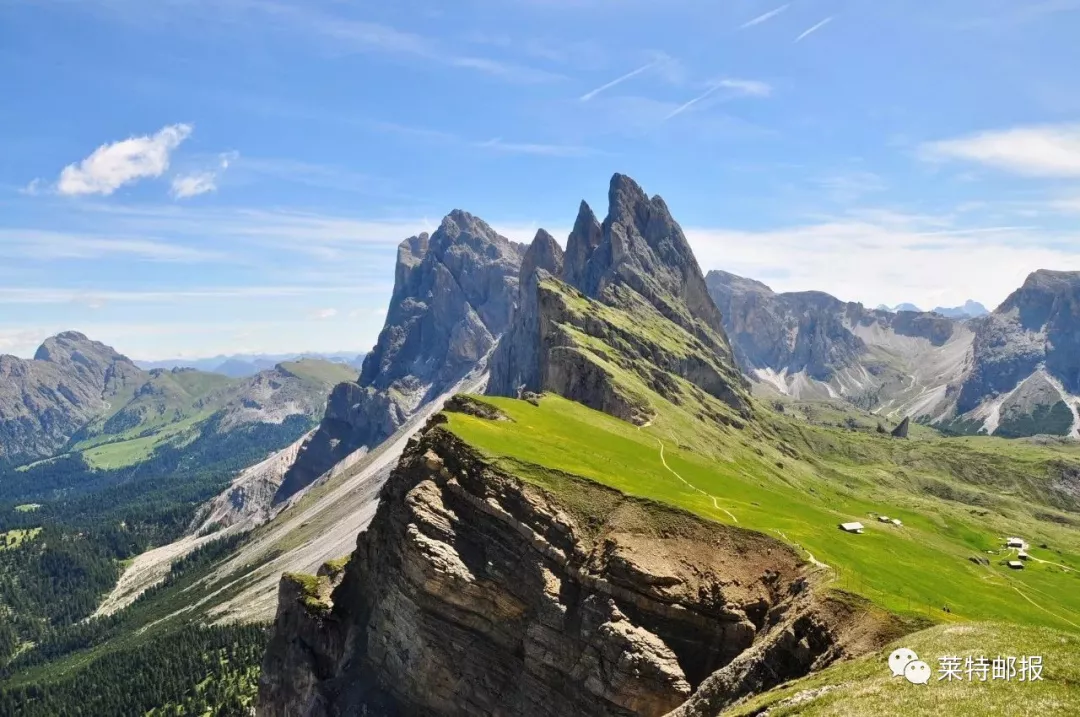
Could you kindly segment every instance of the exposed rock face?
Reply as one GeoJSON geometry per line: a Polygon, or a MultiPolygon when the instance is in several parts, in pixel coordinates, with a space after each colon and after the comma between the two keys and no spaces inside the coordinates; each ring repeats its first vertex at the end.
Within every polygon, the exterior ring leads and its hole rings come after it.
{"type": "Polygon", "coordinates": [[[720,309],[740,367],[763,389],[806,399],[845,398],[860,407],[895,418],[922,418],[953,432],[982,432],[1011,437],[1045,434],[1080,436],[1080,272],[1037,271],[992,314],[970,319],[981,306],[969,301],[962,316],[957,311],[931,312],[868,310],[858,303],[846,303],[819,292],[776,293],[762,283],[715,270],[706,277],[710,293],[720,309]]]}
{"type": "Polygon", "coordinates": [[[265,523],[270,517],[270,506],[287,470],[295,461],[301,446],[310,434],[261,462],[242,471],[226,490],[203,505],[190,526],[190,530],[196,534],[235,527],[239,530],[249,530],[265,523]]]}
{"type": "Polygon", "coordinates": [[[405,240],[399,247],[394,290],[387,318],[376,347],[366,356],[358,382],[342,383],[332,391],[321,426],[303,448],[280,488],[274,502],[281,502],[318,478],[345,457],[365,447],[373,448],[395,432],[414,412],[461,379],[487,357],[497,338],[509,327],[524,248],[499,235],[483,221],[463,211],[454,210],[431,237],[425,234],[405,240]]]}
{"type": "Polygon", "coordinates": [[[513,322],[491,358],[491,377],[488,391],[496,395],[515,396],[520,387],[537,387],[541,384],[539,368],[536,358],[540,353],[541,321],[538,292],[538,285],[543,276],[561,276],[564,265],[564,254],[562,249],[550,234],[540,229],[525,255],[519,277],[519,289],[513,322]]]}
{"type": "Polygon", "coordinates": [[[107,346],[90,340],[80,332],[65,332],[46,340],[30,361],[7,355],[0,356],[0,462],[18,463],[51,456],[90,420],[106,410],[107,399],[127,386],[133,386],[146,380],[147,374],[128,359],[107,346]]]}
{"type": "Polygon", "coordinates": [[[859,407],[899,419],[909,416],[937,419],[949,415],[975,334],[967,325],[937,314],[908,311],[870,310],[857,303],[842,301],[822,292],[775,293],[765,284],[720,271],[711,271],[707,277],[708,289],[722,312],[741,369],[758,382],[757,389],[768,392],[776,391],[802,399],[845,399],[859,407]]]}
{"type": "Polygon", "coordinates": [[[765,536],[702,521],[687,514],[630,499],[595,484],[569,477],[578,496],[604,516],[599,523],[577,517],[557,497],[495,470],[446,430],[435,424],[409,448],[385,488],[375,520],[363,535],[328,608],[310,596],[325,589],[314,582],[302,591],[284,582],[274,637],[262,668],[259,715],[444,715],[659,716],[677,708],[718,674],[724,675],[724,693],[705,698],[712,705],[799,675],[845,654],[843,632],[861,622],[849,613],[842,624],[812,594],[795,551],[765,536]]]}
{"type": "Polygon", "coordinates": [[[650,199],[632,179],[615,174],[609,189],[609,213],[602,225],[583,201],[563,258],[546,231],[538,235],[531,250],[539,259],[523,266],[515,323],[493,359],[489,394],[515,396],[525,392],[551,391],[627,420],[646,421],[646,408],[613,376],[613,367],[632,373],[650,389],[668,396],[678,376],[745,416],[750,414],[747,385],[737,370],[718,310],[709,295],[701,272],[682,231],[659,196],[650,199]]]}
{"type": "Polygon", "coordinates": [[[958,404],[960,412],[971,410],[985,397],[1011,390],[1043,364],[1050,375],[1060,381],[1064,390],[1073,395],[1080,394],[1080,272],[1039,271],[1030,275],[1023,285],[989,316],[976,321],[977,333],[973,355],[973,369],[964,382],[958,404]]]}

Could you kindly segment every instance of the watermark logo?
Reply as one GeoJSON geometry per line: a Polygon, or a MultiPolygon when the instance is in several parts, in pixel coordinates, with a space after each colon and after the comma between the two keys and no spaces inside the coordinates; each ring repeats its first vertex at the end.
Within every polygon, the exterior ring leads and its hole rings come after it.
{"type": "MultiPolygon", "coordinates": [[[[938,660],[937,682],[964,682],[1011,681],[1027,683],[1043,680],[1043,658],[1039,656],[999,656],[994,658],[978,657],[940,656],[938,660]]],[[[894,678],[902,676],[911,684],[929,684],[933,675],[933,670],[927,662],[921,660],[912,649],[900,648],[890,653],[888,664],[894,678]]]]}
{"type": "Polygon", "coordinates": [[[930,667],[927,663],[920,660],[915,660],[906,665],[904,671],[904,676],[911,684],[928,684],[931,678],[932,672],[930,667]]]}
{"type": "Polygon", "coordinates": [[[904,676],[906,666],[910,663],[918,660],[917,654],[912,650],[905,648],[901,648],[894,651],[888,659],[888,663],[894,677],[904,676]]]}

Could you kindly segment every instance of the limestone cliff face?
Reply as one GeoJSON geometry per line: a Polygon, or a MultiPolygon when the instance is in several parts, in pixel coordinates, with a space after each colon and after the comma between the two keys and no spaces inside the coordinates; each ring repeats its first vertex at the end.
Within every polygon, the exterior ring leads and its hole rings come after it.
{"type": "Polygon", "coordinates": [[[539,259],[525,262],[519,281],[520,291],[512,325],[493,359],[488,394],[510,396],[531,392],[551,391],[628,420],[646,420],[645,402],[635,400],[615,376],[614,370],[629,372],[651,389],[665,396],[672,393],[674,377],[680,377],[745,417],[752,413],[745,380],[738,371],[723,327],[721,314],[707,292],[707,286],[683,232],[660,197],[649,198],[631,178],[616,174],[610,182],[608,215],[602,225],[583,201],[564,256],[547,232],[541,232],[530,249],[539,259]]]}
{"type": "Polygon", "coordinates": [[[444,392],[484,360],[510,322],[524,248],[499,235],[482,220],[458,209],[447,216],[433,235],[422,234],[406,240],[399,246],[394,289],[387,318],[375,348],[366,356],[358,382],[341,383],[332,391],[321,426],[304,446],[277,493],[275,503],[281,503],[355,451],[376,446],[392,434],[421,407],[444,392]]]}
{"type": "Polygon", "coordinates": [[[265,716],[396,715],[659,716],[688,703],[686,715],[712,714],[750,690],[764,689],[847,654],[845,633],[869,630],[855,609],[839,617],[831,603],[816,599],[795,551],[762,535],[710,523],[681,512],[630,499],[592,483],[564,476],[577,501],[571,503],[493,468],[435,421],[409,448],[384,489],[376,518],[359,540],[343,579],[327,602],[328,584],[313,578],[284,580],[273,640],[263,665],[258,713],[265,716]]]}

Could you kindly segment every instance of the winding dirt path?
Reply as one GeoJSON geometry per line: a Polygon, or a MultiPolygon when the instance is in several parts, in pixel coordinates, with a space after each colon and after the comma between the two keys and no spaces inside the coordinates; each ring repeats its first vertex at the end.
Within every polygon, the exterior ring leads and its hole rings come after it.
{"type": "Polygon", "coordinates": [[[667,470],[689,488],[711,499],[713,504],[716,509],[723,512],[729,516],[735,523],[739,522],[736,516],[726,509],[719,505],[717,498],[690,483],[668,465],[665,456],[665,447],[663,441],[657,438],[660,448],[660,456],[662,463],[667,470]]]}
{"type": "Polygon", "coordinates": [[[1039,609],[1054,617],[1079,629],[1080,629],[1080,626],[1073,622],[1049,610],[1033,600],[1018,588],[1012,585],[1009,585],[1026,600],[1039,609]]]}
{"type": "Polygon", "coordinates": [[[791,539],[782,531],[778,529],[774,529],[784,540],[793,545],[798,549],[806,553],[808,557],[808,561],[815,566],[831,570],[831,566],[818,560],[810,551],[791,539]]]}

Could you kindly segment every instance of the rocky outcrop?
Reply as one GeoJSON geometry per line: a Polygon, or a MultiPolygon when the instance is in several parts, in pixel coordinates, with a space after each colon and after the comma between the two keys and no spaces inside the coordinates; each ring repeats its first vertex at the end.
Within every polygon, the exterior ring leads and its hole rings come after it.
{"type": "Polygon", "coordinates": [[[660,197],[649,198],[631,178],[616,174],[610,182],[608,214],[602,225],[583,201],[564,256],[546,231],[540,233],[530,249],[539,259],[524,265],[514,322],[492,361],[488,392],[493,395],[518,396],[525,392],[551,391],[622,418],[642,422],[648,418],[647,400],[617,374],[633,374],[633,381],[674,400],[697,403],[701,392],[722,402],[744,419],[752,412],[745,381],[736,368],[719,311],[708,294],[705,282],[685,236],[660,197]],[[684,390],[678,379],[691,383],[693,390],[684,390]]]}
{"type": "Polygon", "coordinates": [[[499,235],[482,220],[457,209],[446,217],[434,235],[422,234],[404,241],[399,247],[393,293],[386,322],[375,348],[366,356],[359,380],[338,385],[332,392],[320,427],[303,448],[280,488],[274,502],[282,502],[332,468],[337,462],[365,447],[373,448],[394,433],[413,413],[460,380],[484,360],[510,323],[524,248],[499,235]]]}
{"type": "Polygon", "coordinates": [[[905,439],[909,437],[910,427],[910,417],[905,417],[898,426],[891,431],[891,437],[905,439]]]}
{"type": "Polygon", "coordinates": [[[828,601],[817,599],[794,550],[765,536],[712,523],[569,476],[558,478],[574,500],[563,503],[558,487],[546,492],[492,467],[436,421],[409,448],[383,490],[378,514],[361,536],[341,583],[326,601],[326,585],[314,578],[284,580],[274,635],[262,668],[259,715],[445,715],[656,716],[666,714],[707,689],[706,702],[713,705],[803,674],[849,653],[845,634],[880,631],[855,609],[839,618],[828,601]]]}
{"type": "Polygon", "coordinates": [[[51,456],[88,422],[105,411],[110,397],[123,390],[145,382],[148,375],[128,359],[107,346],[76,332],[66,332],[45,340],[31,361],[7,355],[0,356],[0,463],[18,463],[51,456]]]}

